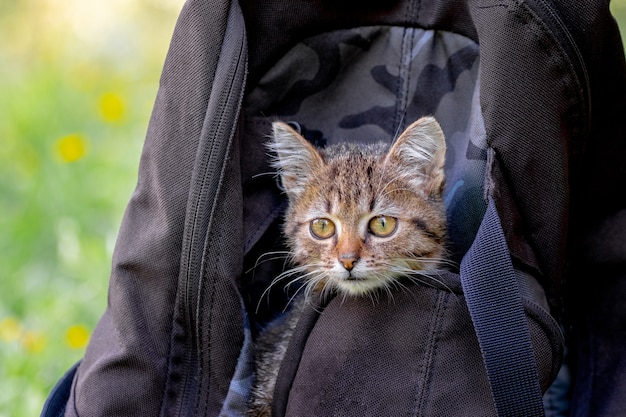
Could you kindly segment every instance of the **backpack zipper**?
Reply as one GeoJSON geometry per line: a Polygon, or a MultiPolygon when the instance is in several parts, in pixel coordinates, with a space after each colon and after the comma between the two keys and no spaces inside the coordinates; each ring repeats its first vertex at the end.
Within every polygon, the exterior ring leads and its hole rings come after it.
{"type": "Polygon", "coordinates": [[[531,10],[541,18],[540,20],[545,23],[548,29],[551,29],[555,39],[560,40],[559,44],[563,47],[567,56],[569,57],[582,88],[582,98],[586,115],[582,134],[585,135],[589,132],[590,126],[591,105],[590,82],[585,62],[582,54],[576,42],[569,29],[565,24],[549,0],[537,0],[524,2],[531,10]]]}

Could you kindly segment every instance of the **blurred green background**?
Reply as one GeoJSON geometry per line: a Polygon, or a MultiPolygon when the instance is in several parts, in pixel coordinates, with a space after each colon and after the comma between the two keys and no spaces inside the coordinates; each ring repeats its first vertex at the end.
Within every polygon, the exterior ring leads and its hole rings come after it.
{"type": "MultiPolygon", "coordinates": [[[[167,48],[183,0],[109,0],[105,2],[78,0],[21,0],[13,2],[3,0],[0,4],[0,379],[0,417],[38,416],[49,391],[62,374],[83,355],[89,336],[105,306],[112,251],[125,206],[135,186],[140,153],[167,48]]],[[[612,10],[620,22],[626,23],[626,0],[613,0],[612,10]]]]}
{"type": "Polygon", "coordinates": [[[16,1],[0,0],[0,417],[38,416],[48,393],[63,373],[82,356],[90,334],[105,307],[112,252],[123,212],[136,183],[139,157],[167,49],[183,0],[22,0],[16,1]]]}

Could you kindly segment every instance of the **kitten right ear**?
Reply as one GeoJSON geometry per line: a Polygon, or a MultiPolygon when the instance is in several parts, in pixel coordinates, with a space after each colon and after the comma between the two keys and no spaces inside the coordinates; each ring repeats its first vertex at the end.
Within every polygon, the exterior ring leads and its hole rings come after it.
{"type": "Polygon", "coordinates": [[[428,116],[421,118],[409,126],[398,138],[389,151],[387,158],[399,161],[399,165],[405,167],[412,178],[411,182],[427,196],[434,194],[440,194],[443,188],[445,177],[444,165],[446,150],[446,144],[444,134],[439,124],[433,117],[428,116]]]}
{"type": "Polygon", "coordinates": [[[273,134],[273,141],[268,144],[268,148],[276,154],[276,158],[271,165],[278,170],[284,188],[290,194],[298,194],[303,191],[306,181],[312,172],[324,164],[322,157],[314,147],[304,138],[286,123],[282,122],[272,122],[273,134]]]}

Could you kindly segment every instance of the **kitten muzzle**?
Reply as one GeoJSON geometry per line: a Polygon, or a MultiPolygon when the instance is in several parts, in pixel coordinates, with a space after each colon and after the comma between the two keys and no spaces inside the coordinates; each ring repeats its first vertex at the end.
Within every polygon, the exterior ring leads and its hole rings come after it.
{"type": "MultiPolygon", "coordinates": [[[[358,262],[359,258],[352,254],[343,254],[339,256],[339,260],[345,269],[350,272],[354,267],[357,262],[358,262]]],[[[352,277],[351,274],[349,278],[352,277]]]]}

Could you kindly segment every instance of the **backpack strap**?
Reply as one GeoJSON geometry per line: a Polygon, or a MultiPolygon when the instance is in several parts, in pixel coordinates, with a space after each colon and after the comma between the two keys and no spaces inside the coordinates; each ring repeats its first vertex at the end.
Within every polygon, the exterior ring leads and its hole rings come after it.
{"type": "Polygon", "coordinates": [[[40,417],[61,417],[65,415],[66,406],[71,393],[73,381],[79,365],[80,360],[73,365],[55,385],[45,401],[40,417]]]}
{"type": "Polygon", "coordinates": [[[498,214],[493,199],[489,196],[489,204],[473,244],[461,262],[461,282],[470,314],[478,339],[489,381],[495,406],[499,416],[544,416],[542,398],[535,358],[526,316],[523,308],[520,290],[498,214]]]}

